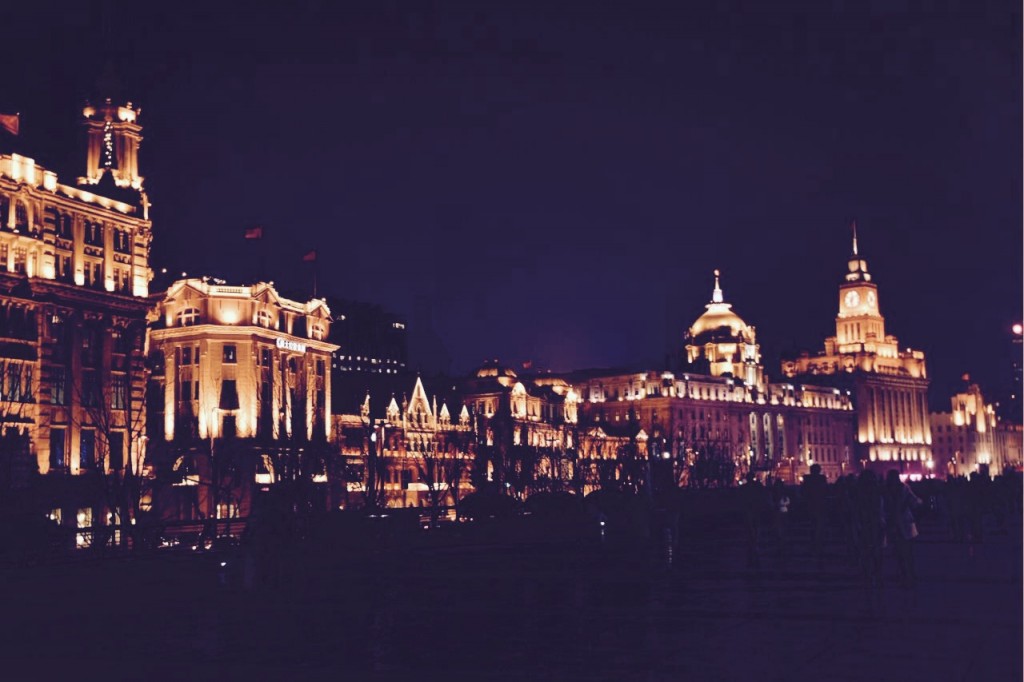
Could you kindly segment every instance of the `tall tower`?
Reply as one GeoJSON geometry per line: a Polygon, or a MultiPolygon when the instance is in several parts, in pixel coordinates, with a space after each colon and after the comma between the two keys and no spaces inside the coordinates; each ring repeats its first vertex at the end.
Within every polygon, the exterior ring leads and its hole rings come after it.
{"type": "Polygon", "coordinates": [[[884,320],[879,310],[878,289],[869,272],[866,261],[860,256],[855,224],[851,252],[843,280],[840,284],[835,336],[825,339],[824,350],[813,356],[808,353],[782,363],[782,371],[785,376],[807,383],[838,383],[850,390],[857,412],[855,457],[859,462],[848,462],[883,469],[894,467],[913,475],[927,475],[940,470],[933,460],[927,394],[928,382],[924,352],[907,348],[901,351],[897,337],[886,334],[884,320]]]}
{"type": "Polygon", "coordinates": [[[141,112],[141,108],[134,108],[131,102],[121,105],[114,105],[109,97],[99,106],[87,103],[83,109],[87,148],[86,173],[84,177],[79,178],[79,184],[98,184],[105,173],[109,173],[116,186],[141,191],[143,187],[143,177],[139,174],[138,150],[142,140],[142,129],[137,120],[141,112]]]}
{"type": "Polygon", "coordinates": [[[855,223],[854,223],[851,255],[848,261],[848,271],[839,289],[838,315],[836,319],[836,337],[841,352],[854,350],[883,342],[885,338],[884,319],[879,311],[878,290],[877,285],[873,282],[866,263],[859,255],[855,223]]]}
{"type": "Polygon", "coordinates": [[[765,381],[759,346],[756,341],[756,328],[749,325],[732,310],[732,305],[726,301],[720,283],[720,271],[715,269],[712,301],[705,305],[706,310],[688,330],[685,336],[685,352],[686,364],[702,371],[705,364],[707,372],[713,376],[729,375],[760,391],[765,389],[765,381]]]}

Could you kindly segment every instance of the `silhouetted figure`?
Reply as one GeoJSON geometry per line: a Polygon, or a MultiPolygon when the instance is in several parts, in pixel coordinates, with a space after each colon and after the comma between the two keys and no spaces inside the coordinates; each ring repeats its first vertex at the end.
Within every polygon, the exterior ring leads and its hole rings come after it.
{"type": "Polygon", "coordinates": [[[852,474],[838,478],[834,487],[836,511],[842,539],[845,548],[847,561],[852,565],[857,565],[858,559],[858,551],[856,533],[856,503],[855,499],[856,487],[856,477],[852,474]]]}
{"type": "Polygon", "coordinates": [[[861,568],[867,584],[874,586],[881,586],[882,582],[881,564],[882,546],[885,529],[885,520],[881,489],[877,478],[871,470],[864,470],[859,476],[854,494],[855,514],[854,519],[856,540],[861,568]]]}
{"type": "Polygon", "coordinates": [[[981,543],[983,538],[984,515],[989,502],[989,477],[973,471],[967,485],[967,509],[971,539],[975,543],[981,543]]]}
{"type": "Polygon", "coordinates": [[[761,535],[761,529],[766,515],[771,509],[771,502],[768,492],[754,474],[749,474],[745,485],[741,489],[747,546],[747,563],[749,568],[760,568],[760,558],[758,548],[761,535]]]}
{"type": "Polygon", "coordinates": [[[828,484],[825,476],[821,474],[821,465],[813,464],[810,468],[810,473],[804,476],[801,486],[801,499],[804,504],[810,524],[810,539],[811,549],[820,569],[823,562],[823,550],[827,516],[827,508],[828,484]]]}
{"type": "Polygon", "coordinates": [[[787,555],[787,536],[791,499],[785,486],[781,479],[776,479],[772,488],[773,528],[779,557],[784,559],[787,555]]]}
{"type": "Polygon", "coordinates": [[[912,586],[916,579],[912,542],[918,533],[912,509],[922,504],[920,499],[913,493],[909,486],[900,479],[898,470],[892,469],[887,474],[884,492],[884,501],[886,516],[887,537],[892,547],[905,586],[912,586]]]}
{"type": "Polygon", "coordinates": [[[966,482],[964,478],[957,475],[946,482],[946,503],[950,530],[953,540],[957,542],[964,542],[967,538],[969,523],[966,482]]]}

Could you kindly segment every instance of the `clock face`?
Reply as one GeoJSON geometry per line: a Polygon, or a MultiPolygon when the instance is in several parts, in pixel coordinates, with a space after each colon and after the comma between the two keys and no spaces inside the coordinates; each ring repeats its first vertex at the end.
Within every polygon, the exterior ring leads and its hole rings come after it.
{"type": "Polygon", "coordinates": [[[866,299],[868,307],[873,308],[875,307],[877,302],[875,293],[871,290],[867,295],[866,299]]]}
{"type": "Polygon", "coordinates": [[[846,293],[844,301],[845,305],[849,308],[854,308],[858,306],[860,302],[860,298],[859,294],[856,290],[852,290],[846,293]]]}

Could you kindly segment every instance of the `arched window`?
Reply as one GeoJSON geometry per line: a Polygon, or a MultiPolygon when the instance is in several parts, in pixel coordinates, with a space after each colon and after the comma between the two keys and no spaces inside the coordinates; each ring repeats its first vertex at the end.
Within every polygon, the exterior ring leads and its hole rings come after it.
{"type": "Polygon", "coordinates": [[[310,332],[310,338],[317,340],[324,340],[324,327],[321,323],[316,323],[311,325],[310,332]]]}
{"type": "Polygon", "coordinates": [[[264,309],[262,309],[257,312],[257,324],[260,326],[268,329],[273,327],[273,317],[270,312],[264,309]]]}
{"type": "Polygon", "coordinates": [[[193,326],[199,323],[200,311],[196,308],[187,308],[178,313],[177,318],[177,325],[182,327],[193,326]]]}

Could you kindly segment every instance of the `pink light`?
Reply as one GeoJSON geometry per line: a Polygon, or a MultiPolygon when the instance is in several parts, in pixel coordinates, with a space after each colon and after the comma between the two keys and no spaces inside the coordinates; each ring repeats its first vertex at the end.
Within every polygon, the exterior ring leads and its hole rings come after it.
{"type": "Polygon", "coordinates": [[[1014,334],[1019,336],[1024,334],[1024,326],[1020,323],[1016,323],[1012,325],[1012,330],[1014,334]]]}

